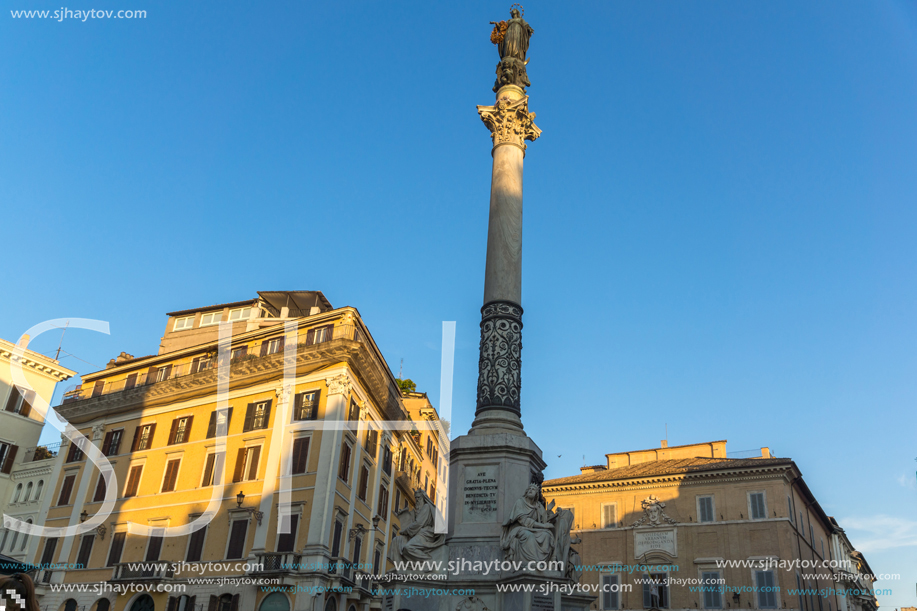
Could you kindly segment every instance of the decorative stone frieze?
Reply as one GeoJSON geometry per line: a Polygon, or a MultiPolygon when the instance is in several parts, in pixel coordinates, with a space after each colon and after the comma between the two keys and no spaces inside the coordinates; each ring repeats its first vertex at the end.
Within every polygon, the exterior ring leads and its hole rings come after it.
{"type": "Polygon", "coordinates": [[[490,408],[506,408],[520,415],[522,328],[522,307],[511,302],[501,301],[486,304],[482,310],[478,389],[477,394],[477,412],[490,408]]]}

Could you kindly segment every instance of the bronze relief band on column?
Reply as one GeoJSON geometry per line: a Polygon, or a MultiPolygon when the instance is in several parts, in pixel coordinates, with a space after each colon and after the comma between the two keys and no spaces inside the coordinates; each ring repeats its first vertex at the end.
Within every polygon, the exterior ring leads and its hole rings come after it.
{"type": "Polygon", "coordinates": [[[519,304],[509,301],[492,301],[482,307],[480,352],[476,415],[484,411],[495,409],[507,410],[521,416],[520,400],[521,382],[522,317],[523,309],[519,304]]]}

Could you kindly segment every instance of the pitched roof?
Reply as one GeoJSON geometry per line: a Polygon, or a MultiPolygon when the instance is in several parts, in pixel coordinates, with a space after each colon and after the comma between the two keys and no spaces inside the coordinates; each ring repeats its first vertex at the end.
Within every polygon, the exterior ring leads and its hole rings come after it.
{"type": "Polygon", "coordinates": [[[652,461],[568,477],[548,480],[543,483],[544,487],[581,484],[599,482],[693,473],[697,472],[781,465],[792,465],[791,459],[785,458],[748,458],[744,459],[710,458],[697,457],[682,459],[671,459],[652,461]]]}

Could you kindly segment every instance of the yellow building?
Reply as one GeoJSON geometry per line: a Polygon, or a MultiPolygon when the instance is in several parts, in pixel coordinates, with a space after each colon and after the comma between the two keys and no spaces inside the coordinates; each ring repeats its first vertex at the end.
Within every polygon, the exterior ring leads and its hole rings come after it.
{"type": "MultiPolygon", "coordinates": [[[[425,435],[432,426],[410,422],[397,382],[355,308],[333,308],[320,292],[259,292],[256,299],[170,313],[158,354],[139,358],[123,353],[102,371],[83,376],[82,387],[66,396],[58,411],[109,458],[118,481],[115,509],[102,526],[77,538],[43,539],[34,556],[36,562],[87,567],[40,572],[42,609],[105,611],[288,611],[294,609],[365,610],[379,603],[371,594],[371,575],[385,570],[388,546],[399,525],[392,512],[394,502],[413,505],[412,487],[422,487],[421,474],[437,472],[413,428],[425,435]],[[57,584],[108,583],[123,590],[130,585],[173,591],[82,593],[52,591],[57,584]],[[205,527],[180,536],[162,536],[167,530],[194,522],[204,514],[214,494],[218,511],[205,527]],[[189,580],[227,577],[269,579],[278,591],[270,592],[255,584],[195,583],[189,580]],[[222,326],[229,373],[223,404],[218,403],[221,322],[222,326]],[[286,511],[278,501],[284,485],[290,492],[286,511]],[[131,533],[131,523],[152,529],[148,534],[131,533]],[[281,519],[291,532],[278,532],[281,519]],[[220,451],[225,430],[225,455],[220,451]]],[[[107,490],[98,470],[75,443],[70,443],[58,454],[56,482],[45,504],[48,526],[73,525],[98,513],[107,490]]]]}
{"type": "MultiPolygon", "coordinates": [[[[574,545],[584,570],[580,582],[598,588],[595,609],[798,609],[802,611],[847,611],[851,608],[843,597],[829,592],[837,584],[837,561],[847,561],[847,554],[838,553],[838,538],[843,532],[834,520],[825,514],[792,459],[772,457],[768,448],[762,448],[759,457],[727,457],[726,441],[671,447],[664,442],[657,448],[606,455],[606,464],[582,468],[579,475],[546,481],[543,486],[544,498],[574,512],[574,533],[582,542],[574,545]],[[832,564],[818,569],[806,568],[802,561],[832,564]],[[814,589],[810,594],[795,594],[795,589],[814,589]],[[826,595],[813,591],[825,588],[826,595]]],[[[862,608],[875,611],[875,597],[862,608]]]]}

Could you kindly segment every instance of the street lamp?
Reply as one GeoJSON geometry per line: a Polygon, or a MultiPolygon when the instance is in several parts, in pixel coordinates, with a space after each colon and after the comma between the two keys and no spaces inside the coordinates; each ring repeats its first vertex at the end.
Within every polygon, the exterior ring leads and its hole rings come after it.
{"type": "Polygon", "coordinates": [[[243,492],[241,491],[240,491],[237,496],[237,504],[240,508],[244,500],[245,496],[243,492]]]}

